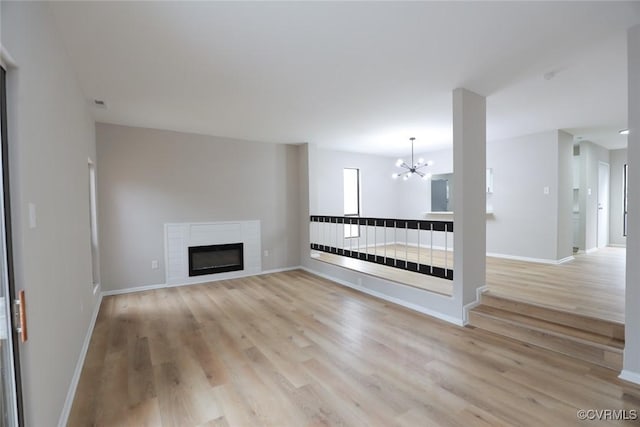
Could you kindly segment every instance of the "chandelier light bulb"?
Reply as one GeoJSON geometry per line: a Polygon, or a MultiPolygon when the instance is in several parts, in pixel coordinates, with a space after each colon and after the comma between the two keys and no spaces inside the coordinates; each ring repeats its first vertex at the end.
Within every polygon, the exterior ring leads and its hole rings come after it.
{"type": "Polygon", "coordinates": [[[427,180],[431,178],[431,173],[426,173],[420,170],[426,166],[430,166],[435,162],[431,161],[425,162],[424,158],[419,158],[417,163],[415,163],[414,154],[414,142],[416,138],[410,138],[411,146],[411,158],[409,164],[402,160],[403,159],[398,159],[396,163],[396,167],[400,167],[402,172],[393,174],[391,177],[395,179],[401,177],[405,182],[414,174],[416,174],[423,179],[427,180]]]}

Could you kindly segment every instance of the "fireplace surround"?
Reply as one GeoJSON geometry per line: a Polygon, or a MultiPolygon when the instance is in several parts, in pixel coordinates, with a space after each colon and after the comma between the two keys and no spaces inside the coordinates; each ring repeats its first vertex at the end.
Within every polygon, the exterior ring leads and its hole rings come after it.
{"type": "Polygon", "coordinates": [[[255,220],[227,221],[188,223],[165,223],[165,249],[166,281],[167,285],[177,285],[201,283],[258,274],[262,271],[261,256],[260,221],[255,220]],[[222,250],[218,253],[206,255],[201,247],[220,246],[222,250]],[[228,245],[242,244],[242,253],[240,257],[236,247],[235,254],[226,252],[228,245]],[[210,256],[217,257],[221,255],[223,259],[211,262],[210,256]],[[238,266],[237,260],[241,260],[242,265],[238,266]],[[237,264],[231,269],[230,264],[237,264]],[[214,267],[213,271],[206,268],[214,267]]]}

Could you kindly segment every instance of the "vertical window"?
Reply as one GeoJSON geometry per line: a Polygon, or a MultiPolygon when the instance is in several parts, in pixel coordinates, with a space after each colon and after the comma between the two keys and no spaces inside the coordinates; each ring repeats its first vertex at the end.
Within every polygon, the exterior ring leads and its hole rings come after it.
{"type": "Polygon", "coordinates": [[[628,179],[628,166],[626,163],[623,168],[623,236],[627,236],[627,211],[628,179]]]}
{"type": "Polygon", "coordinates": [[[97,223],[96,178],[95,164],[89,159],[88,167],[89,175],[89,202],[90,224],[90,242],[92,266],[92,284],[95,288],[100,284],[99,267],[98,236],[97,223]]]}
{"type": "MultiPolygon", "coordinates": [[[[359,207],[360,201],[360,188],[359,169],[351,168],[345,168],[343,172],[344,198],[344,215],[356,217],[360,215],[360,211],[359,207]]],[[[355,224],[353,225],[349,224],[344,226],[344,237],[347,238],[359,237],[359,226],[355,224]]]]}

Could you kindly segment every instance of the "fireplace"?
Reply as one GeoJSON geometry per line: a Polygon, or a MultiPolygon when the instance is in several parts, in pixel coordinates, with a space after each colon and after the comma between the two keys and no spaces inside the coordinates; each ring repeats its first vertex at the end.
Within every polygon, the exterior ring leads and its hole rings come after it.
{"type": "Polygon", "coordinates": [[[232,243],[230,244],[223,244],[203,246],[190,246],[188,249],[189,276],[195,276],[242,270],[244,269],[243,243],[232,243]]]}

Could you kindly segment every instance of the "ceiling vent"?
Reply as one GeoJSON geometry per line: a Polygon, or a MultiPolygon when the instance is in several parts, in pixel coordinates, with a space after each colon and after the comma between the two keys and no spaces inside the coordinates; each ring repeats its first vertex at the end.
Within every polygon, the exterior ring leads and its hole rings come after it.
{"type": "Polygon", "coordinates": [[[107,109],[107,105],[105,101],[100,99],[94,99],[93,102],[95,107],[105,109],[107,109]]]}

